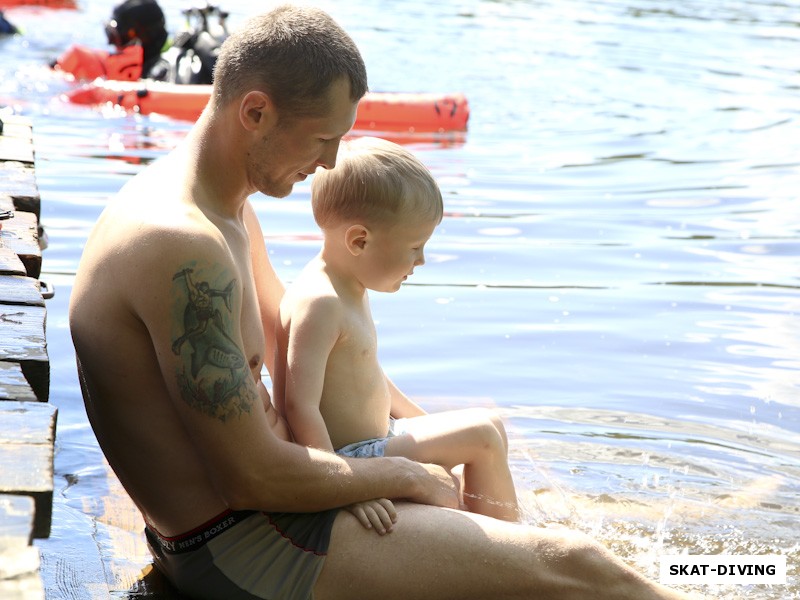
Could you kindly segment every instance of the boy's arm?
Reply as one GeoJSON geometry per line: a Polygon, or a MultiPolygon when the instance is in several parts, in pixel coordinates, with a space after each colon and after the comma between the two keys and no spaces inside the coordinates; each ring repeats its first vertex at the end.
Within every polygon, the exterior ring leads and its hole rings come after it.
{"type": "Polygon", "coordinates": [[[395,419],[421,416],[427,414],[426,411],[409,398],[391,381],[389,377],[385,375],[386,382],[390,392],[391,402],[391,407],[390,414],[395,419]]]}
{"type": "Polygon", "coordinates": [[[285,392],[285,416],[296,442],[306,446],[334,451],[327,427],[320,412],[320,406],[329,354],[340,336],[339,302],[334,298],[318,297],[310,299],[302,299],[292,310],[286,361],[285,392]]]}

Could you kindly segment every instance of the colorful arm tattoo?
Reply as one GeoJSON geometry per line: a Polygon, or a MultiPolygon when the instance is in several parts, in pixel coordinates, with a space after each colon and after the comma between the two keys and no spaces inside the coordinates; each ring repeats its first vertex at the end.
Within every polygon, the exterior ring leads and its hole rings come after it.
{"type": "Polygon", "coordinates": [[[190,405],[201,412],[224,421],[229,418],[249,412],[258,399],[247,362],[240,347],[231,336],[235,324],[232,309],[232,297],[236,289],[236,280],[223,273],[215,280],[228,281],[224,288],[213,287],[209,281],[195,275],[195,269],[187,267],[179,271],[173,276],[174,312],[174,332],[172,350],[180,359],[177,370],[177,380],[182,398],[190,405]]]}

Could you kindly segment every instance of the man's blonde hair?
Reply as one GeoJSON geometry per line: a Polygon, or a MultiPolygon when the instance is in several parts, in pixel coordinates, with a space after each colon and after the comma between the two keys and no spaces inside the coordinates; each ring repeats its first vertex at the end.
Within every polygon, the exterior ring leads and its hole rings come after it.
{"type": "Polygon", "coordinates": [[[322,229],[333,227],[344,222],[357,222],[367,226],[391,225],[399,219],[440,222],[443,215],[443,204],[441,192],[433,176],[420,160],[404,148],[394,143],[379,138],[363,137],[341,143],[335,168],[331,170],[318,168],[312,182],[312,207],[315,220],[322,229]]]}

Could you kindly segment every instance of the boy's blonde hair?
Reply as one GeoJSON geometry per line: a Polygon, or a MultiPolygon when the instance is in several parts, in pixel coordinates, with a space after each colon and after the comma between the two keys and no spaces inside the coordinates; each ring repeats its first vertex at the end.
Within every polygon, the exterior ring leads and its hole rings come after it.
{"type": "Polygon", "coordinates": [[[443,203],[441,193],[435,180],[423,163],[410,152],[397,144],[378,138],[364,137],[341,143],[335,168],[331,170],[317,169],[312,182],[312,208],[315,220],[322,229],[330,228],[345,222],[357,222],[367,226],[391,225],[399,219],[410,219],[440,222],[443,214],[443,203]]]}

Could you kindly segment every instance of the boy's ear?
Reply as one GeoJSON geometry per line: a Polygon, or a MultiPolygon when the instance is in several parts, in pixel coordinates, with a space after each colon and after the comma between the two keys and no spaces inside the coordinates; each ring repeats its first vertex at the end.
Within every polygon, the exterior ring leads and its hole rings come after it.
{"type": "Polygon", "coordinates": [[[254,131],[265,126],[269,128],[277,122],[277,114],[273,103],[270,98],[266,93],[254,90],[247,93],[242,99],[239,106],[239,117],[242,124],[247,131],[254,131]]]}
{"type": "Polygon", "coordinates": [[[357,256],[361,254],[366,246],[370,233],[367,227],[359,224],[349,226],[345,233],[345,246],[352,255],[357,256]]]}

